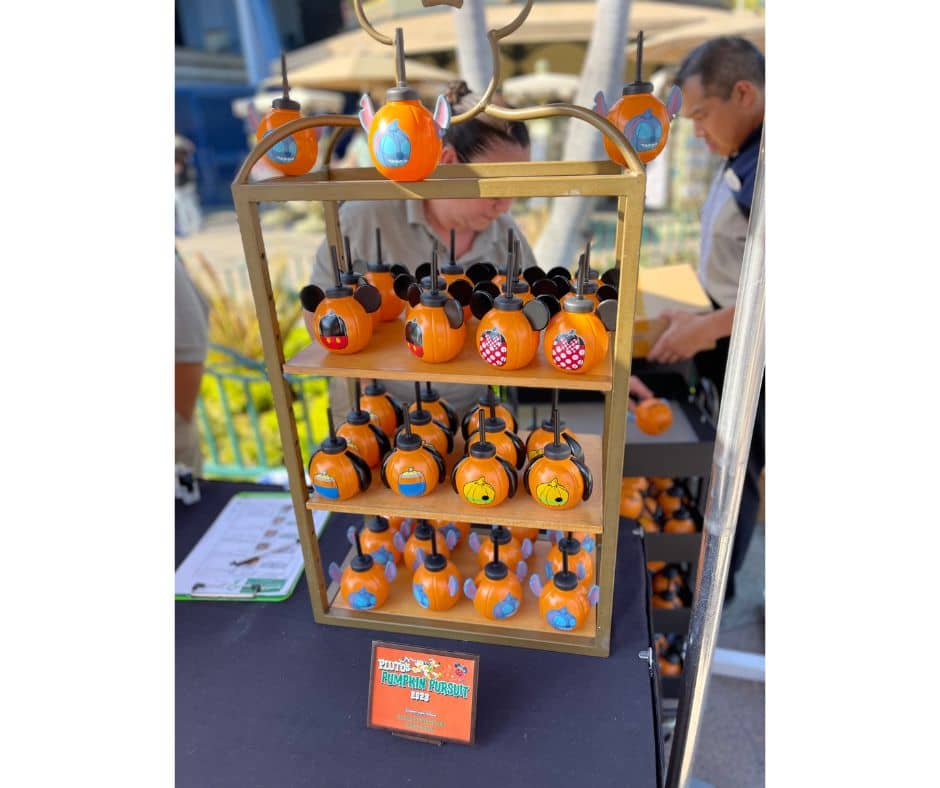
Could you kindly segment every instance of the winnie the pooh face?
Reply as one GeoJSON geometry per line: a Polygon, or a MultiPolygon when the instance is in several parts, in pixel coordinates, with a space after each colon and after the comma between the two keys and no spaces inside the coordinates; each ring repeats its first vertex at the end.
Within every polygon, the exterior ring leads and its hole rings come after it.
{"type": "Polygon", "coordinates": [[[569,496],[568,490],[559,484],[557,478],[553,478],[551,481],[537,485],[536,490],[536,494],[539,501],[548,506],[563,506],[568,502],[569,496]]]}
{"type": "Polygon", "coordinates": [[[466,483],[463,487],[463,495],[467,501],[474,504],[485,505],[492,503],[495,499],[495,489],[486,481],[485,477],[481,476],[476,480],[466,483]]]}

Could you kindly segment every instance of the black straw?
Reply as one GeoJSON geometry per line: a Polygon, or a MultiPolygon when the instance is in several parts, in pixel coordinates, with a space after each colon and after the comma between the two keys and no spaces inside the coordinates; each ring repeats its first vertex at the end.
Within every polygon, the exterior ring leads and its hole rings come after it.
{"type": "Polygon", "coordinates": [[[415,382],[416,406],[416,411],[419,412],[422,410],[421,391],[419,382],[415,382]]]}
{"type": "Polygon", "coordinates": [[[554,412],[558,410],[559,398],[559,390],[554,388],[552,395],[552,411],[554,412]]]}
{"type": "Polygon", "coordinates": [[[353,269],[352,257],[351,256],[350,244],[348,235],[344,235],[344,244],[346,261],[346,270],[348,273],[352,273],[353,269]]]}
{"type": "Polygon", "coordinates": [[[559,423],[558,410],[553,408],[552,415],[553,422],[554,444],[557,445],[561,445],[560,430],[559,423]]]}
{"type": "Polygon", "coordinates": [[[456,264],[455,255],[455,229],[451,227],[450,232],[450,262],[452,266],[456,264]]]}
{"type": "Polygon", "coordinates": [[[495,537],[491,529],[491,537],[493,544],[493,562],[496,563],[499,561],[498,552],[498,541],[495,537]]]}
{"type": "Polygon", "coordinates": [[[361,412],[361,407],[360,403],[361,397],[361,384],[358,378],[354,381],[355,402],[354,409],[357,413],[361,412]]]}
{"type": "Polygon", "coordinates": [[[363,556],[363,552],[361,547],[359,531],[357,530],[355,533],[355,543],[358,555],[361,559],[363,556]]]}
{"type": "Polygon", "coordinates": [[[436,539],[436,529],[432,524],[431,529],[431,551],[432,555],[437,556],[436,539]]]}
{"type": "Polygon", "coordinates": [[[327,409],[327,415],[329,428],[330,440],[335,443],[336,439],[336,435],[334,425],[332,410],[329,406],[327,409]]]}
{"type": "Polygon", "coordinates": [[[478,414],[479,429],[480,437],[478,443],[483,443],[486,441],[485,422],[484,413],[483,409],[479,409],[478,414]]]}
{"type": "Polygon", "coordinates": [[[406,82],[405,61],[403,43],[403,32],[402,28],[395,28],[395,35],[396,67],[396,74],[398,87],[406,87],[406,82]]]}
{"type": "Polygon", "coordinates": [[[340,269],[338,261],[336,246],[331,244],[330,249],[332,260],[334,276],[337,287],[341,287],[340,269]]]}
{"type": "Polygon", "coordinates": [[[412,436],[411,426],[408,408],[404,408],[404,422],[405,432],[408,436],[412,436]]]}
{"type": "Polygon", "coordinates": [[[286,66],[286,55],[283,50],[281,54],[282,88],[283,94],[283,99],[289,100],[289,91],[286,66]]]}
{"type": "Polygon", "coordinates": [[[437,255],[437,248],[436,242],[432,250],[431,269],[431,293],[437,293],[438,262],[437,255]]]}
{"type": "Polygon", "coordinates": [[[644,35],[643,31],[639,31],[637,42],[637,56],[636,61],[637,65],[636,74],[636,81],[638,82],[642,81],[642,66],[643,44],[643,39],[644,35]]]}

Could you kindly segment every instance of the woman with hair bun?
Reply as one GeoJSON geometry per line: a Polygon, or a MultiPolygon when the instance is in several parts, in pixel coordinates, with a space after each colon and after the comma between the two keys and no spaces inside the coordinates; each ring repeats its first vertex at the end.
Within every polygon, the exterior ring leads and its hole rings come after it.
{"type": "MultiPolygon", "coordinates": [[[[435,242],[441,260],[449,259],[450,231],[455,230],[455,258],[465,268],[477,261],[489,261],[500,266],[505,265],[508,233],[511,228],[519,242],[522,270],[536,264],[531,248],[508,211],[512,202],[510,198],[443,199],[389,200],[344,202],[339,211],[341,232],[349,237],[351,256],[358,272],[364,270],[364,262],[377,259],[375,228],[380,227],[383,262],[400,263],[413,272],[422,261],[428,260],[435,242]]],[[[506,121],[481,113],[466,122],[450,126],[444,136],[440,164],[481,162],[525,162],[530,160],[530,139],[525,123],[506,121]]],[[[482,387],[435,382],[435,389],[460,413],[470,409],[482,394],[482,387]]],[[[465,112],[481,99],[461,81],[450,84],[445,95],[453,116],[465,112]]],[[[333,281],[330,253],[325,239],[317,250],[312,281],[322,287],[333,281]]],[[[342,413],[349,409],[346,388],[341,380],[333,379],[330,383],[330,399],[334,412],[342,413]]],[[[413,382],[384,380],[386,389],[397,399],[410,402],[414,395],[413,382]]],[[[507,106],[495,98],[491,103],[507,106]]]]}

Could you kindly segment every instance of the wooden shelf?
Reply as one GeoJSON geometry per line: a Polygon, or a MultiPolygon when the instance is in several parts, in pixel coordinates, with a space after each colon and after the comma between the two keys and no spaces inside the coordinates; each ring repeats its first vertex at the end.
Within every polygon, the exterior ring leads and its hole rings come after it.
{"type": "MultiPolygon", "coordinates": [[[[580,641],[594,638],[596,630],[596,607],[592,608],[588,619],[581,628],[573,632],[564,632],[553,628],[542,620],[539,614],[538,601],[528,587],[528,575],[523,584],[523,596],[519,610],[513,617],[504,621],[494,621],[481,616],[473,606],[473,602],[461,594],[460,600],[448,611],[439,612],[426,610],[418,605],[411,590],[412,571],[399,564],[396,577],[392,584],[388,600],[378,610],[358,611],[351,608],[338,592],[340,587],[334,582],[329,586],[330,615],[339,613],[352,617],[367,617],[373,620],[411,622],[417,619],[423,623],[431,622],[443,628],[454,624],[463,629],[471,625],[492,633],[505,634],[510,633],[521,637],[527,635],[543,639],[547,638],[580,641]]],[[[477,557],[466,543],[461,542],[451,556],[463,579],[476,576],[480,569],[477,557]]],[[[529,574],[538,571],[544,581],[544,565],[551,543],[543,537],[536,542],[534,553],[527,562],[529,574]]],[[[355,549],[351,548],[343,564],[343,569],[355,554],[355,549]]],[[[599,565],[599,555],[594,559],[599,565]]]]}
{"type": "Polygon", "coordinates": [[[567,374],[556,371],[544,356],[540,345],[537,355],[527,367],[513,371],[501,371],[484,361],[476,350],[475,339],[478,322],[475,318],[469,321],[465,346],[455,359],[444,364],[425,363],[411,353],[404,342],[404,320],[379,323],[368,346],[358,353],[349,355],[332,354],[317,343],[310,344],[285,363],[284,372],[291,374],[306,374],[336,377],[353,377],[370,378],[378,376],[384,379],[462,383],[472,385],[490,384],[609,392],[612,388],[611,349],[592,372],[581,375],[567,374]]]}
{"type": "Polygon", "coordinates": [[[567,510],[551,510],[535,502],[522,485],[523,472],[518,473],[519,486],[515,496],[494,507],[477,506],[469,503],[455,493],[450,485],[449,474],[458,459],[462,457],[463,441],[458,435],[454,452],[446,459],[447,477],[430,495],[411,498],[398,495],[383,485],[378,470],[373,471],[373,481],[369,490],[345,501],[324,498],[314,493],[309,494],[307,509],[344,512],[358,514],[439,519],[451,519],[474,523],[549,529],[584,531],[598,533],[603,531],[602,522],[603,486],[601,437],[596,435],[578,435],[585,452],[585,463],[594,476],[594,488],[589,500],[567,510]]]}

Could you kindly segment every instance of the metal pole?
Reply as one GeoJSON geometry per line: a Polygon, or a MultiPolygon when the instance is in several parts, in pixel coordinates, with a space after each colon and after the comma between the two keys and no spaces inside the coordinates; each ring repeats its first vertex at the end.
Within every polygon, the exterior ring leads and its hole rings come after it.
{"type": "Polygon", "coordinates": [[[667,788],[687,788],[691,775],[691,768],[703,715],[711,665],[717,638],[730,559],[760,388],[764,370],[764,271],[765,249],[764,194],[764,142],[762,137],[756,174],[754,192],[735,311],[704,520],[704,529],[680,695],[675,733],[666,782],[667,788]]]}

